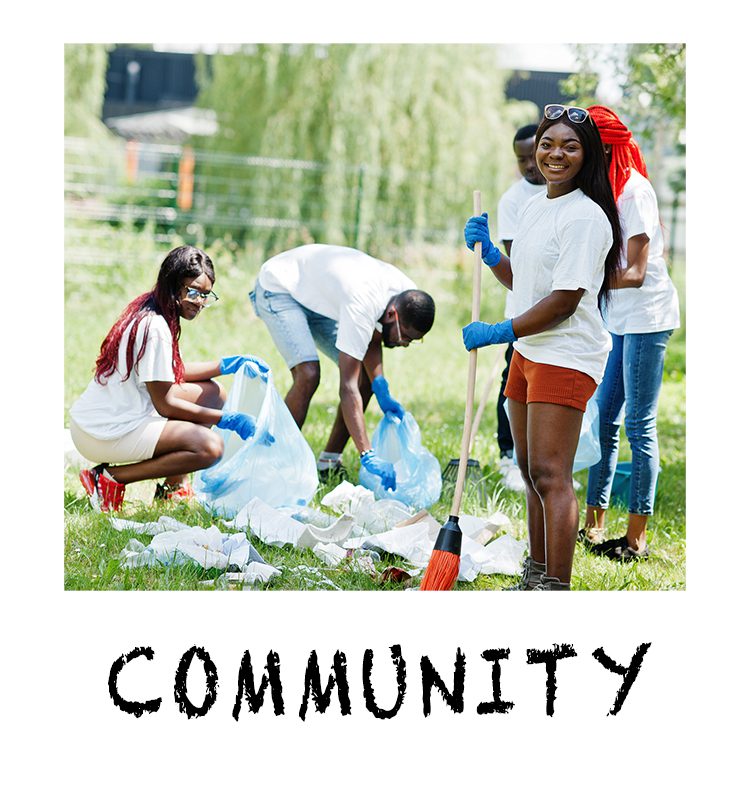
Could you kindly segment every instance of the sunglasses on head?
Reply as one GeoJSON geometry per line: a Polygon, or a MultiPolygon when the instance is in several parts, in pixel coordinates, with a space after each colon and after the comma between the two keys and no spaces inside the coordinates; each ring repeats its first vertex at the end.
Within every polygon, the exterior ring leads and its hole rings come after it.
{"type": "Polygon", "coordinates": [[[589,116],[588,110],[577,107],[569,107],[559,104],[549,104],[544,107],[544,118],[551,120],[555,120],[566,114],[571,121],[575,123],[583,123],[589,116]]]}

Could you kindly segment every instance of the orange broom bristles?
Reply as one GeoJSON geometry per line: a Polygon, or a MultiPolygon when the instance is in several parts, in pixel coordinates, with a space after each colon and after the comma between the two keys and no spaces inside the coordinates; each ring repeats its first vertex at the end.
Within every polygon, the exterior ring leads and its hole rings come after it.
{"type": "Polygon", "coordinates": [[[459,572],[460,556],[440,550],[434,550],[420,586],[420,590],[433,590],[440,591],[452,589],[456,581],[459,572]]]}
{"type": "Polygon", "coordinates": [[[420,590],[452,590],[459,573],[462,535],[458,522],[458,516],[450,515],[447,521],[440,530],[424,576],[420,585],[420,590]]]}

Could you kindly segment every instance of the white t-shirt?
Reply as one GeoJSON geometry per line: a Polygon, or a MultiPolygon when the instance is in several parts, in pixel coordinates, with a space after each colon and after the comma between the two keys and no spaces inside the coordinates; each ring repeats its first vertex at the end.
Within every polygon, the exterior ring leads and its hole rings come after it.
{"type": "Polygon", "coordinates": [[[396,267],[353,248],[320,244],[310,244],[286,251],[269,259],[260,269],[259,285],[270,292],[287,292],[299,303],[312,311],[337,321],[338,325],[336,344],[337,349],[361,361],[364,357],[375,329],[381,329],[379,321],[390,299],[395,295],[409,289],[416,289],[416,285],[396,267]]]}
{"type": "MultiPolygon", "coordinates": [[[[498,232],[497,237],[500,242],[508,240],[513,241],[516,236],[519,226],[521,210],[529,199],[537,194],[546,190],[546,184],[535,185],[528,182],[524,177],[514,183],[501,197],[498,203],[498,232]]],[[[509,290],[506,292],[505,315],[506,320],[514,317],[516,313],[513,303],[513,292],[509,290]]]]}
{"type": "Polygon", "coordinates": [[[535,362],[576,369],[591,376],[598,384],[602,379],[611,345],[611,337],[605,328],[597,304],[597,296],[603,280],[605,258],[612,244],[611,227],[603,211],[580,190],[576,190],[566,195],[552,199],[541,193],[528,201],[522,212],[519,230],[513,244],[512,254],[513,288],[516,312],[519,316],[555,290],[576,290],[583,288],[585,292],[574,314],[555,327],[538,334],[519,338],[513,346],[523,357],[535,362]]]}
{"type": "Polygon", "coordinates": [[[621,267],[627,267],[626,247],[628,238],[644,233],[649,237],[649,249],[647,266],[643,285],[638,288],[620,288],[612,290],[605,314],[605,320],[608,330],[617,335],[659,332],[679,328],[680,316],[678,294],[669,276],[663,254],[664,245],[661,229],[656,195],[649,181],[633,169],[617,203],[623,229],[624,246],[621,267]]]}
{"type": "Polygon", "coordinates": [[[174,382],[175,378],[172,364],[172,335],[166,320],[160,315],[152,314],[146,316],[140,321],[133,350],[133,359],[137,357],[143,342],[144,331],[148,325],[148,333],[144,354],[127,379],[123,379],[127,368],[126,359],[127,341],[132,329],[133,322],[125,329],[120,343],[116,370],[101,383],[93,379],[82,395],[70,408],[70,415],[80,428],[96,439],[107,440],[118,438],[138,427],[144,420],[158,415],[146,386],[146,382],[157,381],[174,382]]]}

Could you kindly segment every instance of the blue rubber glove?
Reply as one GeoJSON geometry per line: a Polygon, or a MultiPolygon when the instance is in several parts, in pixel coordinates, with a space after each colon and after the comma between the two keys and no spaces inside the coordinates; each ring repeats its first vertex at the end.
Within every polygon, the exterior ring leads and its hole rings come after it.
{"type": "Polygon", "coordinates": [[[485,211],[480,217],[472,217],[467,220],[464,231],[465,240],[468,248],[473,251],[475,243],[479,242],[483,245],[481,251],[483,262],[489,267],[493,267],[500,263],[501,255],[500,250],[491,242],[488,223],[488,215],[485,211]]]}
{"type": "Polygon", "coordinates": [[[499,323],[491,324],[479,321],[472,322],[465,326],[462,331],[463,337],[463,342],[466,349],[469,350],[493,344],[511,343],[517,340],[512,324],[512,320],[509,319],[499,323]]]}
{"type": "Polygon", "coordinates": [[[388,383],[382,375],[378,375],[372,382],[371,387],[380,407],[384,414],[392,413],[401,420],[405,413],[403,406],[391,397],[388,383]]]}
{"type": "Polygon", "coordinates": [[[369,472],[380,477],[384,489],[389,490],[396,490],[396,477],[394,465],[376,456],[373,450],[371,449],[361,455],[361,465],[369,472]]]}
{"type": "MultiPolygon", "coordinates": [[[[243,365],[247,361],[251,361],[257,364],[262,373],[269,372],[269,367],[260,359],[251,355],[236,355],[224,357],[220,360],[219,371],[221,375],[236,373],[243,365]]],[[[249,366],[245,368],[247,374],[253,378],[256,372],[249,366]]]]}
{"type": "Polygon", "coordinates": [[[254,417],[248,414],[237,412],[224,412],[221,418],[217,424],[219,428],[230,430],[236,432],[244,440],[254,436],[256,429],[256,421],[254,417]]]}

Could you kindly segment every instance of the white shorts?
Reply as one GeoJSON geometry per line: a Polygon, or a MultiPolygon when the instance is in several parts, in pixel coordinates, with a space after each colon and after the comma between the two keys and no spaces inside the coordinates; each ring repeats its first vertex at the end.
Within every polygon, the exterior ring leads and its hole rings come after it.
{"type": "Polygon", "coordinates": [[[146,419],[133,430],[120,437],[108,440],[102,440],[91,436],[76,424],[74,420],[70,417],[70,430],[73,443],[80,454],[93,463],[121,464],[139,462],[153,457],[158,441],[167,422],[166,418],[159,416],[154,416],[146,419]]]}

